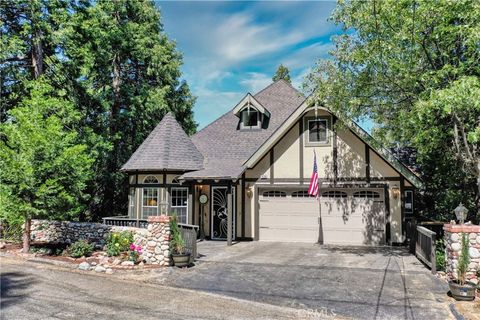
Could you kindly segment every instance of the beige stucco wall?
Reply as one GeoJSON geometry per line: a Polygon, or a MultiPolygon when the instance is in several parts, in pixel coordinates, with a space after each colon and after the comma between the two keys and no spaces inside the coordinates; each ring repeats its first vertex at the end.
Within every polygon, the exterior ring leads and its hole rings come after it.
{"type": "MultiPolygon", "coordinates": [[[[300,139],[303,139],[303,173],[304,180],[307,186],[313,169],[313,149],[316,153],[319,174],[320,178],[333,178],[333,142],[323,146],[309,146],[306,142],[307,129],[304,124],[304,133],[300,136],[297,122],[280,141],[278,141],[274,149],[274,159],[273,168],[274,178],[282,181],[274,181],[275,184],[290,184],[295,183],[284,179],[297,180],[300,174],[300,139]]],[[[364,178],[366,174],[366,167],[365,144],[354,134],[348,129],[341,127],[337,133],[337,150],[338,154],[337,167],[339,178],[364,178]]],[[[390,209],[390,233],[392,242],[403,242],[401,219],[401,200],[399,196],[396,200],[390,190],[393,185],[399,186],[398,178],[400,175],[390,165],[377,155],[374,151],[370,150],[370,176],[376,178],[393,178],[398,180],[387,182],[389,191],[385,196],[389,199],[390,209]]],[[[247,171],[247,178],[254,178],[259,180],[255,183],[251,182],[252,192],[255,193],[254,185],[263,185],[268,182],[262,181],[261,177],[270,178],[270,158],[268,153],[255,167],[247,171]]],[[[250,198],[246,197],[246,227],[246,236],[254,237],[256,228],[254,216],[255,204],[255,194],[250,198]]],[[[303,117],[310,117],[315,116],[314,111],[310,111],[303,117]]],[[[327,112],[319,111],[318,116],[328,116],[327,112]]],[[[333,132],[330,132],[330,139],[333,139],[333,132]]],[[[412,186],[407,181],[404,186],[412,186]]]]}
{"type": "Polygon", "coordinates": [[[274,174],[276,178],[284,178],[299,177],[300,173],[299,152],[300,148],[299,133],[299,127],[298,123],[293,126],[285,136],[274,148],[274,174]]]}
{"type": "Polygon", "coordinates": [[[253,169],[246,170],[246,178],[252,178],[259,179],[263,178],[263,177],[268,179],[270,176],[270,158],[268,153],[267,155],[262,158],[256,165],[253,169]]]}
{"type": "Polygon", "coordinates": [[[371,177],[378,177],[376,178],[385,177],[399,177],[399,174],[387,163],[379,156],[372,150],[370,150],[370,157],[371,177]]]}
{"type": "Polygon", "coordinates": [[[366,176],[365,151],[365,144],[349,130],[345,129],[340,129],[337,134],[337,163],[338,177],[351,177],[360,178],[366,176]]]}

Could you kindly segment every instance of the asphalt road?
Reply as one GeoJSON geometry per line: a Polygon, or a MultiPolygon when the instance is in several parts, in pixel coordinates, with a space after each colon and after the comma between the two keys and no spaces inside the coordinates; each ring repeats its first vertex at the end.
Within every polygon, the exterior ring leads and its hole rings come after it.
{"type": "Polygon", "coordinates": [[[18,259],[0,257],[1,293],[0,318],[6,320],[23,319],[80,319],[84,320],[93,319],[97,320],[106,319],[239,319],[317,319],[326,317],[304,311],[237,299],[224,297],[218,295],[195,291],[148,284],[138,281],[126,281],[113,276],[92,274],[91,272],[83,272],[63,269],[58,267],[23,261],[18,259]]]}

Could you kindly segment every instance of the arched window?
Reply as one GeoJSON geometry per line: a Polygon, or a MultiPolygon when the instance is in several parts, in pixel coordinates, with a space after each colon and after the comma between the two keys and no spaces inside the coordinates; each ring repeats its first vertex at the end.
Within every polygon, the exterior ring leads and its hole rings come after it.
{"type": "Polygon", "coordinates": [[[380,198],[380,194],[377,192],[372,191],[368,190],[362,190],[364,191],[359,191],[354,193],[353,196],[355,198],[363,198],[376,199],[380,198]]]}
{"type": "Polygon", "coordinates": [[[146,177],[145,177],[143,182],[146,184],[154,184],[158,183],[158,179],[154,176],[150,175],[146,177]]]}
{"type": "Polygon", "coordinates": [[[286,193],[281,191],[276,191],[270,190],[272,191],[267,191],[263,192],[263,197],[286,197],[286,193]]]}
{"type": "Polygon", "coordinates": [[[302,191],[298,191],[292,192],[291,196],[296,198],[303,197],[311,197],[311,195],[309,195],[307,190],[300,190],[302,191]]]}
{"type": "Polygon", "coordinates": [[[345,198],[347,197],[347,193],[342,191],[333,190],[331,191],[327,191],[322,193],[322,197],[327,198],[345,198]]]}

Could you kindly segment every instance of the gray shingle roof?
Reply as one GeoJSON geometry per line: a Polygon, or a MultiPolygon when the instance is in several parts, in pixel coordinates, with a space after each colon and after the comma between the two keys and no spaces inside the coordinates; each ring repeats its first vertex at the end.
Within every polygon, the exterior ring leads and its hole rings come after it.
{"type": "Polygon", "coordinates": [[[167,113],[162,120],[149,135],[134,153],[121,170],[124,171],[138,170],[142,171],[151,170],[178,170],[182,171],[199,170],[203,168],[203,156],[195,146],[171,113],[167,113]]]}
{"type": "Polygon", "coordinates": [[[204,155],[204,170],[185,173],[182,177],[188,179],[199,178],[197,179],[208,178],[238,178],[244,170],[243,165],[255,152],[280,126],[302,103],[306,99],[303,95],[284,80],[280,80],[275,82],[253,96],[271,113],[269,124],[267,129],[255,130],[250,131],[242,130],[237,130],[239,118],[230,110],[220,118],[213,122],[193,136],[192,140],[196,147],[204,155]]]}

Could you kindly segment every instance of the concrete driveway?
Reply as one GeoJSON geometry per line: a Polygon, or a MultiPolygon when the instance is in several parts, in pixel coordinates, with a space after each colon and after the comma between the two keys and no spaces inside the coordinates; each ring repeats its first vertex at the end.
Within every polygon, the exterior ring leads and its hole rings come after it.
{"type": "Polygon", "coordinates": [[[198,244],[201,257],[195,267],[174,272],[162,280],[165,284],[177,287],[199,290],[250,300],[284,306],[315,310],[325,314],[357,319],[447,319],[451,317],[445,302],[448,289],[444,283],[432,276],[426,268],[403,248],[395,247],[370,248],[366,247],[328,247],[310,244],[254,242],[238,243],[228,248],[224,242],[205,241],[198,244]]]}

